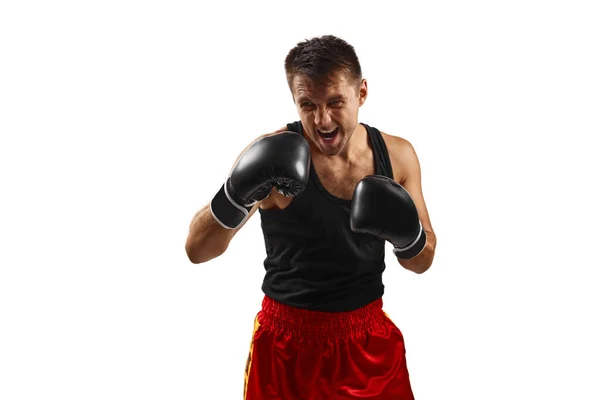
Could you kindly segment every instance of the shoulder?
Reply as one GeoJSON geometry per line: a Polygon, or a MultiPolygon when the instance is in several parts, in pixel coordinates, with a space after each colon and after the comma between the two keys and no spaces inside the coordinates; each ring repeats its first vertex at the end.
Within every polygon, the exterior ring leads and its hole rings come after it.
{"type": "Polygon", "coordinates": [[[285,132],[290,130],[285,125],[284,127],[277,129],[273,131],[261,134],[256,137],[255,138],[252,142],[251,144],[261,139],[263,139],[272,136],[285,132]]]}
{"type": "Polygon", "coordinates": [[[380,131],[388,149],[388,152],[393,153],[414,153],[415,151],[413,146],[411,142],[405,138],[395,135],[380,131]]]}
{"type": "Polygon", "coordinates": [[[407,175],[416,168],[418,168],[418,159],[415,148],[408,139],[381,131],[381,134],[386,145],[394,173],[395,180],[401,183],[406,180],[407,175]]]}
{"type": "Polygon", "coordinates": [[[272,136],[275,135],[288,131],[288,130],[287,126],[284,126],[284,127],[277,129],[267,133],[265,133],[259,136],[259,138],[264,137],[272,136]]]}

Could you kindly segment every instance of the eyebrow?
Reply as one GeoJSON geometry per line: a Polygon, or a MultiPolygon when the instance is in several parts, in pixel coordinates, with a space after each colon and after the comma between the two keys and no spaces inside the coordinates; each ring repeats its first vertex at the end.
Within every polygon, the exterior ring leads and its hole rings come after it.
{"type": "MultiPolygon", "coordinates": [[[[327,102],[329,102],[337,100],[345,100],[345,96],[341,95],[335,95],[335,96],[328,98],[327,102]]],[[[312,102],[313,101],[304,96],[300,96],[298,99],[298,103],[308,102],[312,102]]]]}

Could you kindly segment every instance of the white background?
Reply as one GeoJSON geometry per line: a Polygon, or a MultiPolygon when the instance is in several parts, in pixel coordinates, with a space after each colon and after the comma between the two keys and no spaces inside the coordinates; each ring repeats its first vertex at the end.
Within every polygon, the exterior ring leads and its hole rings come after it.
{"type": "Polygon", "coordinates": [[[420,157],[425,197],[439,242],[433,267],[421,276],[400,268],[388,247],[384,307],[405,335],[412,384],[417,400],[460,399],[599,399],[598,243],[598,146],[594,144],[600,133],[600,16],[592,1],[400,2],[393,7],[375,2],[257,2],[125,1],[5,1],[0,7],[0,202],[0,399],[240,399],[253,319],[260,306],[265,251],[258,214],[236,236],[226,254],[206,264],[194,265],[187,260],[184,245],[192,216],[217,192],[239,152],[253,139],[298,118],[282,70],[286,53],[299,41],[321,34],[336,34],[355,45],[371,90],[359,117],[361,121],[412,141],[420,157]]]}

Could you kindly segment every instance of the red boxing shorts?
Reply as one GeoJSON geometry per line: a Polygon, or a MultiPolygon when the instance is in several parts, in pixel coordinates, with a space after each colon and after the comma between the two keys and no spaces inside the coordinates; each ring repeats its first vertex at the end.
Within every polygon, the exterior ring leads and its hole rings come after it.
{"type": "Polygon", "coordinates": [[[344,400],[349,399],[414,400],[407,368],[403,335],[382,309],[383,301],[379,299],[357,310],[340,313],[320,312],[294,308],[264,297],[262,310],[257,314],[245,373],[244,400],[344,400]]]}

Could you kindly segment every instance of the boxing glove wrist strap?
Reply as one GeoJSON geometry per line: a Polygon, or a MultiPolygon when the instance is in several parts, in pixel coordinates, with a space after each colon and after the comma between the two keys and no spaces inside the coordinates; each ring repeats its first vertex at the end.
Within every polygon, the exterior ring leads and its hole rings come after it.
{"type": "Polygon", "coordinates": [[[419,233],[413,242],[401,248],[396,246],[395,245],[393,251],[397,258],[402,259],[410,259],[418,255],[424,249],[426,242],[426,233],[423,229],[421,223],[420,225],[419,233]]]}
{"type": "Polygon", "coordinates": [[[243,206],[237,203],[227,191],[227,182],[225,182],[210,203],[210,211],[214,218],[223,228],[230,229],[235,229],[241,225],[247,217],[251,209],[253,204],[243,205],[243,206]]]}

